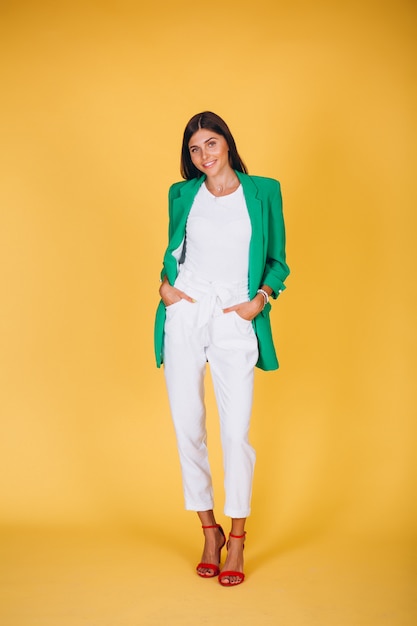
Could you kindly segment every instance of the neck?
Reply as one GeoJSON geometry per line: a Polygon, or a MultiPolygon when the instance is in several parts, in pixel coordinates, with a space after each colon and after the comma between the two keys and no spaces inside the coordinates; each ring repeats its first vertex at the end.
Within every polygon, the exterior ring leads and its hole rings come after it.
{"type": "Polygon", "coordinates": [[[207,177],[205,182],[208,190],[214,195],[226,195],[236,190],[240,182],[234,170],[231,170],[225,174],[219,175],[215,177],[207,177]]]}

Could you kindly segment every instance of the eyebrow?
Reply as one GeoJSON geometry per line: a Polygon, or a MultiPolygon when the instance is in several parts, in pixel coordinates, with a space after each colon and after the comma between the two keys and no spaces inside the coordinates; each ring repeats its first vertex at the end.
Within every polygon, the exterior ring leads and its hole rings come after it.
{"type": "MultiPolygon", "coordinates": [[[[214,136],[209,138],[203,142],[205,144],[209,142],[214,139],[215,141],[216,139],[214,136]]],[[[196,145],[191,145],[190,144],[189,149],[196,147],[199,147],[196,145]]]]}

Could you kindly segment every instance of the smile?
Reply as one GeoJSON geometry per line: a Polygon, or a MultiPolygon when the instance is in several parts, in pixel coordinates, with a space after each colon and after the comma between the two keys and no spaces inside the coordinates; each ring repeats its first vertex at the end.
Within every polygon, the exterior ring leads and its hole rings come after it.
{"type": "Polygon", "coordinates": [[[215,164],[216,161],[214,160],[203,164],[203,167],[208,168],[206,167],[210,167],[215,164]]]}

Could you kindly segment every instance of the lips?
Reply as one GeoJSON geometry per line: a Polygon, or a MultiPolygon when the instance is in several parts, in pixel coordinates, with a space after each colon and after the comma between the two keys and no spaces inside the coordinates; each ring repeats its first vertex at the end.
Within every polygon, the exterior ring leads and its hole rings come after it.
{"type": "Polygon", "coordinates": [[[214,160],[203,164],[203,167],[208,168],[215,164],[216,161],[214,160]]]}

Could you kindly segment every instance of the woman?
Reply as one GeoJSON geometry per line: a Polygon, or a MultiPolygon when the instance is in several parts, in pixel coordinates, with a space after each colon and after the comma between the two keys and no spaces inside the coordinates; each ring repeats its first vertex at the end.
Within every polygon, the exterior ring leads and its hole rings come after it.
{"type": "Polygon", "coordinates": [[[209,111],[192,116],[184,131],[181,158],[181,174],[185,180],[172,185],[169,191],[169,239],[161,274],[160,301],[155,324],[155,348],[158,368],[163,362],[170,407],[176,434],[181,466],[186,510],[197,511],[206,540],[197,572],[203,578],[217,577],[223,586],[234,586],[244,582],[243,553],[246,519],[249,515],[255,453],[248,440],[253,394],[254,367],[269,370],[278,368],[269,319],[270,297],[275,298],[285,289],[284,281],[290,272],[285,260],[285,235],[279,182],[275,180],[248,175],[228,126],[220,117],[209,111]],[[224,513],[231,518],[226,561],[220,571],[221,551],[226,542],[222,527],[216,522],[206,440],[204,394],[204,377],[207,361],[209,364],[219,413],[224,465],[225,502],[224,513]]]}

